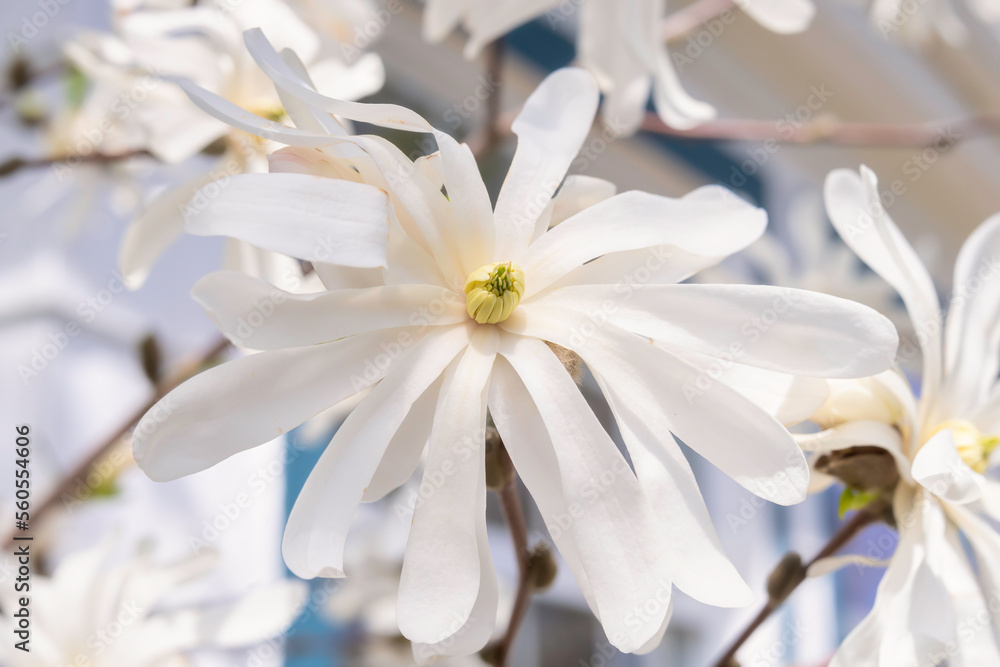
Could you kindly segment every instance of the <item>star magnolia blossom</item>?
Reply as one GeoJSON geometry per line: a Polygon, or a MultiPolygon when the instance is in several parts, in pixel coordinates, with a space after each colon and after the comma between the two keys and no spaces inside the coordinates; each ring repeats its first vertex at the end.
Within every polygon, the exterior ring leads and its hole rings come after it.
{"type": "MultiPolygon", "coordinates": [[[[381,60],[376,54],[365,54],[349,65],[339,55],[322,59],[324,40],[281,0],[216,1],[175,9],[160,7],[119,7],[115,14],[112,34],[85,32],[65,48],[68,56],[96,85],[84,105],[92,110],[75,117],[76,140],[67,141],[71,151],[82,145],[112,153],[145,148],[163,162],[176,164],[221,141],[221,154],[207,171],[155,197],[127,229],[120,252],[121,270],[131,288],[140,288],[157,258],[182,231],[185,219],[197,213],[197,202],[184,206],[198,189],[227,175],[266,170],[267,142],[238,131],[200,112],[169,79],[188,78],[232,101],[276,120],[284,116],[283,103],[270,82],[254,65],[242,44],[242,30],[261,25],[281,46],[296,47],[320,88],[347,99],[357,99],[379,90],[385,78],[381,60]]],[[[225,266],[274,279],[297,267],[295,263],[242,244],[229,244],[225,266]]],[[[332,19],[324,14],[324,25],[332,19]]]]}
{"type": "Polygon", "coordinates": [[[885,448],[897,462],[900,478],[892,503],[900,534],[899,541],[878,590],[872,613],[852,631],[831,663],[831,667],[899,667],[938,664],[961,666],[1000,664],[1000,652],[994,632],[999,631],[1000,537],[986,519],[1000,520],[1000,484],[985,476],[992,451],[1000,441],[998,315],[1000,304],[1000,214],[987,219],[966,241],[957,259],[950,312],[942,336],[941,311],[930,275],[881,205],[875,173],[862,166],[860,174],[845,169],[832,172],[825,183],[828,213],[844,241],[903,297],[920,343],[924,365],[921,396],[916,398],[902,374],[890,371],[862,381],[835,381],[831,398],[814,419],[828,430],[800,438],[804,447],[821,453],[861,445],[885,448]],[[974,567],[959,536],[964,537],[976,558],[974,567]]]}
{"type": "Polygon", "coordinates": [[[757,239],[767,223],[765,214],[719,187],[702,188],[678,200],[635,191],[610,196],[593,180],[557,188],[591,128],[600,95],[592,76],[579,69],[559,70],[540,84],[512,126],[519,145],[495,209],[469,149],[401,106],[347,103],[319,95],[289,68],[257,30],[245,36],[251,52],[281,90],[301,103],[288,108],[298,129],[276,126],[192,85],[187,90],[202,107],[239,127],[296,146],[271,165],[276,174],[238,176],[188,228],[198,234],[227,234],[313,261],[329,290],[297,297],[231,271],[210,274],[193,291],[225,335],[261,352],[204,372],[172,392],[139,424],[135,458],[152,479],[166,480],[194,473],[296,426],[330,405],[372,387],[337,432],[302,490],[289,519],[282,548],[287,565],[300,577],[344,576],[343,553],[347,531],[360,501],[378,499],[410,478],[424,455],[422,499],[414,514],[399,584],[398,623],[419,656],[472,653],[489,639],[495,619],[497,583],[486,539],[484,437],[488,411],[565,560],[615,647],[632,653],[658,644],[670,615],[671,584],[702,601],[718,605],[747,605],[752,595],[722,550],[692,473],[671,432],[750,490],[782,505],[801,501],[808,485],[804,456],[779,421],[722,382],[707,382],[703,391],[689,392],[704,375],[687,356],[725,354],[733,342],[746,341],[741,362],[771,370],[823,377],[854,377],[886,368],[897,340],[889,322],[866,307],[824,295],[754,286],[672,285],[757,239]],[[329,113],[394,129],[435,135],[439,152],[413,162],[386,140],[369,136],[339,137],[321,132],[329,113]],[[635,467],[634,473],[590,408],[556,353],[580,356],[603,387],[635,467]],[[774,307],[782,313],[750,344],[746,328],[774,307]],[[546,231],[557,209],[563,222],[546,231]]]}
{"type": "Polygon", "coordinates": [[[129,563],[108,567],[110,553],[117,540],[106,539],[94,547],[71,554],[61,561],[51,578],[35,575],[31,582],[31,624],[30,653],[13,648],[18,620],[12,616],[19,607],[18,596],[12,586],[4,586],[0,596],[4,610],[0,622],[8,639],[0,649],[4,664],[13,667],[51,667],[55,665],[87,665],[91,667],[154,667],[187,663],[183,658],[200,649],[236,649],[256,646],[287,630],[303,607],[309,590],[300,582],[287,580],[257,588],[235,602],[197,606],[158,608],[176,588],[201,576],[214,567],[218,558],[208,553],[167,565],[156,564],[148,553],[140,552],[129,563]]]}
{"type": "MultiPolygon", "coordinates": [[[[471,34],[465,55],[473,58],[485,45],[517,27],[550,11],[555,19],[579,12],[577,52],[580,63],[594,74],[607,98],[601,114],[611,127],[624,134],[633,134],[641,125],[651,90],[656,110],[665,124],[678,129],[688,129],[715,117],[717,111],[710,105],[692,98],[682,87],[664,42],[663,20],[667,13],[666,0],[592,0],[570,3],[565,0],[427,0],[424,18],[424,35],[430,41],[441,41],[460,24],[471,34]]],[[[737,5],[768,30],[782,34],[803,32],[809,25],[816,10],[812,0],[740,0],[737,5]]]]}

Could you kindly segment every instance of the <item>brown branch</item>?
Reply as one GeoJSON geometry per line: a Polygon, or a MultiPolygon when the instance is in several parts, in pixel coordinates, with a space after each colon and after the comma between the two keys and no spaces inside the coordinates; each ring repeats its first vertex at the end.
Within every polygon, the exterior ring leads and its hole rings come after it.
{"type": "Polygon", "coordinates": [[[947,120],[916,123],[859,123],[841,122],[827,116],[820,116],[803,124],[792,118],[776,120],[722,119],[708,122],[688,130],[678,130],[665,125],[656,114],[648,113],[641,128],[652,133],[684,139],[764,142],[769,141],[792,144],[830,144],[873,147],[922,148],[934,145],[943,148],[965,140],[1000,134],[1000,113],[988,113],[947,120]]]}
{"type": "Polygon", "coordinates": [[[147,149],[138,149],[121,153],[110,154],[98,153],[93,153],[85,156],[81,155],[69,155],[52,158],[26,158],[16,157],[0,164],[0,177],[7,176],[22,169],[40,168],[51,167],[61,163],[70,168],[82,164],[110,164],[128,160],[137,157],[154,157],[147,149]]]}
{"type": "Polygon", "coordinates": [[[529,568],[529,555],[528,538],[524,515],[518,492],[516,475],[512,475],[511,479],[501,489],[499,493],[504,514],[515,548],[519,574],[517,592],[510,620],[505,634],[498,648],[496,666],[505,667],[515,638],[530,603],[532,591],[529,568]]]}
{"type": "MultiPolygon", "coordinates": [[[[36,524],[56,506],[65,495],[70,494],[79,484],[84,483],[90,470],[107,455],[111,452],[121,439],[127,436],[132,426],[162,398],[179,385],[199,372],[207,364],[219,357],[229,346],[229,341],[223,337],[198,359],[187,366],[171,378],[160,382],[156,385],[154,395],[130,417],[128,422],[124,424],[117,430],[85,460],[58,483],[56,487],[37,505],[31,509],[31,522],[36,524]]],[[[14,542],[15,534],[9,534],[3,542],[8,549],[14,542]]]]}
{"type": "Polygon", "coordinates": [[[509,135],[509,127],[504,131],[504,125],[501,121],[501,89],[503,85],[502,75],[505,50],[503,38],[499,38],[486,47],[486,73],[488,88],[487,98],[485,102],[485,117],[482,127],[466,141],[478,161],[486,157],[499,146],[504,138],[509,135]]]}
{"type": "Polygon", "coordinates": [[[848,521],[843,524],[820,551],[808,563],[800,564],[783,587],[781,596],[769,596],[769,600],[735,640],[726,652],[714,663],[714,667],[728,667],[733,664],[736,653],[753,634],[806,578],[809,568],[817,562],[838,552],[864,528],[878,520],[887,507],[886,502],[880,500],[859,511],[848,521]]]}
{"type": "Polygon", "coordinates": [[[664,42],[684,36],[708,21],[735,7],[736,3],[732,0],[697,0],[697,1],[677,11],[671,13],[663,21],[662,26],[664,42]]]}

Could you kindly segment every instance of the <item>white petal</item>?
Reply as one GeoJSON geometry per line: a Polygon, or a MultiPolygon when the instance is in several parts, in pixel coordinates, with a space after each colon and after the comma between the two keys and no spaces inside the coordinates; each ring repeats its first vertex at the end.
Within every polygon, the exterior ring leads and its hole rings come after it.
{"type": "Polygon", "coordinates": [[[255,278],[233,272],[220,271],[209,274],[196,283],[191,294],[203,307],[222,333],[236,345],[253,349],[270,349],[305,346],[328,342],[359,333],[404,326],[436,326],[461,323],[468,320],[464,300],[451,290],[433,285],[390,285],[357,289],[348,289],[307,294],[291,294],[255,278]]]}
{"type": "Polygon", "coordinates": [[[298,76],[292,76],[283,60],[258,27],[244,32],[244,38],[248,51],[261,69],[274,83],[277,87],[314,107],[355,121],[359,121],[394,129],[424,132],[430,132],[434,129],[426,121],[413,111],[397,105],[387,104],[366,104],[339,100],[323,95],[302,82],[298,76]]]}
{"type": "Polygon", "coordinates": [[[951,429],[943,429],[922,445],[914,458],[911,471],[914,479],[932,493],[939,497],[952,503],[965,504],[980,499],[981,490],[977,480],[979,475],[968,466],[961,458],[954,442],[951,429]]]}
{"type": "Polygon", "coordinates": [[[489,639],[495,619],[497,600],[497,586],[486,538],[485,434],[488,381],[497,352],[499,336],[495,327],[479,327],[464,353],[446,372],[430,437],[422,484],[421,503],[415,510],[402,568],[397,606],[397,615],[401,633],[412,641],[424,644],[438,644],[453,636],[474,651],[483,647],[489,639]],[[473,614],[480,598],[487,603],[484,618],[472,619],[473,614]],[[456,635],[470,621],[477,621],[470,631],[456,635]]]}
{"type": "Polygon", "coordinates": [[[337,137],[284,126],[279,123],[261,117],[246,110],[218,95],[182,79],[178,84],[195,104],[205,112],[231,126],[262,138],[293,146],[312,147],[330,146],[338,142],[337,137]]]}
{"type": "Polygon", "coordinates": [[[438,220],[442,233],[454,243],[467,275],[493,259],[496,234],[490,198],[475,159],[467,145],[460,145],[450,136],[442,132],[435,132],[440,154],[440,172],[448,198],[450,214],[438,220]]]}
{"type": "Polygon", "coordinates": [[[831,172],[826,179],[824,193],[828,214],[841,237],[862,260],[896,289],[905,303],[921,345],[924,366],[922,390],[923,405],[932,405],[931,399],[937,392],[941,375],[941,315],[937,296],[931,277],[915,252],[881,205],[876,176],[869,168],[862,166],[860,175],[850,170],[841,169],[831,172]]]}
{"type": "Polygon", "coordinates": [[[596,113],[599,95],[596,83],[591,75],[581,69],[565,68],[550,74],[529,97],[511,127],[518,140],[517,149],[497,201],[495,216],[497,228],[497,256],[507,257],[527,247],[532,240],[537,221],[558,188],[589,132],[596,113]]]}
{"type": "Polygon", "coordinates": [[[368,268],[385,266],[388,225],[388,198],[383,191],[368,185],[301,174],[242,174],[207,186],[198,193],[184,212],[186,230],[191,234],[231,236],[263,248],[302,259],[368,268]]]}
{"type": "Polygon", "coordinates": [[[754,602],[754,596],[723,550],[690,466],[668,430],[669,424],[656,422],[649,414],[637,414],[630,401],[633,396],[618,391],[612,386],[601,381],[601,388],[607,398],[635,469],[641,487],[657,513],[664,541],[664,557],[669,565],[674,584],[683,592],[703,603],[728,607],[746,606],[754,602]]]}
{"type": "Polygon", "coordinates": [[[409,480],[416,470],[428,441],[436,412],[443,377],[427,388],[420,398],[415,401],[410,411],[389,443],[385,453],[364,493],[363,502],[371,502],[379,500],[409,480]]]}
{"type": "Polygon", "coordinates": [[[174,188],[170,188],[149,202],[127,228],[119,250],[119,266],[129,289],[138,289],[143,285],[157,259],[184,230],[184,208],[199,189],[215,180],[219,173],[213,169],[174,188]]]}
{"type": "MultiPolygon", "coordinates": [[[[302,609],[308,596],[308,588],[302,582],[287,580],[259,587],[233,603],[163,612],[127,629],[116,640],[108,644],[108,652],[101,658],[111,667],[132,667],[136,665],[160,664],[156,661],[199,647],[240,648],[254,645],[277,636],[287,630],[302,609]]],[[[122,605],[123,614],[129,610],[129,600],[122,605]]]]}
{"type": "Polygon", "coordinates": [[[653,86],[653,102],[660,119],[669,126],[681,130],[691,128],[713,119],[718,113],[712,105],[692,98],[683,87],[666,47],[662,42],[661,20],[664,15],[665,0],[655,0],[647,3],[631,3],[634,5],[645,4],[647,9],[630,20],[638,24],[635,31],[640,37],[640,41],[632,47],[638,49],[654,75],[653,86]]]}
{"type": "Polygon", "coordinates": [[[514,368],[538,409],[552,443],[558,466],[558,477],[571,512],[568,517],[544,516],[550,532],[568,528],[559,522],[569,521],[603,627],[611,643],[624,652],[632,652],[642,647],[659,632],[670,605],[671,584],[662,554],[662,537],[648,501],[632,471],[599,422],[572,379],[550,349],[540,341],[525,337],[504,335],[500,352],[514,368]]]}
{"type": "Polygon", "coordinates": [[[551,226],[555,226],[583,210],[617,194],[617,186],[612,182],[599,178],[578,174],[569,174],[565,178],[555,197],[551,200],[537,220],[534,233],[531,238],[532,242],[538,238],[551,226]]]}
{"type": "Polygon", "coordinates": [[[952,297],[946,322],[946,396],[952,410],[964,413],[981,401],[997,378],[1000,361],[1000,280],[995,280],[999,269],[997,259],[1000,255],[1000,213],[986,220],[966,240],[956,260],[952,297]]]}
{"type": "Polygon", "coordinates": [[[468,343],[468,327],[460,326],[430,334],[394,363],[385,377],[359,405],[338,430],[310,474],[290,514],[283,538],[282,553],[290,571],[303,578],[344,576],[344,545],[351,521],[388,445],[413,405],[468,343]]]}
{"type": "Polygon", "coordinates": [[[672,245],[683,251],[703,256],[720,256],[720,236],[733,246],[744,247],[760,236],[766,225],[766,213],[719,188],[712,191],[719,199],[673,199],[637,191],[622,193],[584,210],[546,233],[513,259],[524,269],[526,277],[526,296],[540,291],[572,270],[606,253],[672,245]]]}
{"type": "Polygon", "coordinates": [[[888,568],[879,585],[874,606],[866,618],[849,634],[830,663],[830,667],[881,667],[888,665],[903,667],[922,667],[927,650],[938,650],[942,645],[927,634],[926,616],[933,616],[938,626],[932,633],[946,631],[951,619],[951,606],[943,587],[929,576],[925,544],[933,539],[943,540],[945,527],[937,501],[928,501],[919,491],[914,498],[912,488],[900,485],[896,494],[896,516],[906,519],[900,524],[901,534],[888,568]],[[936,606],[928,608],[930,602],[936,606]]]}
{"type": "Polygon", "coordinates": [[[829,395],[828,381],[818,378],[799,376],[766,370],[730,361],[726,357],[718,358],[692,353],[681,353],[677,350],[679,356],[704,371],[709,372],[763,409],[784,425],[795,424],[810,418],[825,402],[829,395]]]}
{"type": "Polygon", "coordinates": [[[970,544],[975,555],[982,590],[988,597],[991,623],[995,633],[1000,633],[1000,619],[995,612],[997,593],[1000,588],[1000,538],[994,526],[984,521],[964,507],[952,505],[948,507],[949,514],[959,526],[970,544]]]}
{"type": "Polygon", "coordinates": [[[517,308],[501,326],[509,331],[550,341],[574,351],[639,414],[651,423],[661,424],[680,439],[750,491],[772,502],[788,505],[805,499],[808,482],[808,468],[801,450],[784,427],[759,407],[723,383],[716,381],[689,363],[609,323],[597,328],[589,318],[567,310],[559,311],[517,308]]]}
{"type": "Polygon", "coordinates": [[[785,373],[828,378],[870,376],[887,369],[894,359],[897,337],[895,328],[889,320],[872,309],[848,300],[809,291],[761,285],[714,285],[704,284],[569,286],[540,295],[522,307],[536,309],[571,309],[585,313],[605,313],[617,326],[673,347],[690,349],[703,354],[724,358],[734,358],[743,364],[785,373]]]}
{"type": "Polygon", "coordinates": [[[780,34],[792,34],[805,31],[811,23],[816,13],[816,8],[812,0],[741,0],[738,6],[759,24],[771,31],[780,34]]]}
{"type": "Polygon", "coordinates": [[[385,331],[311,347],[271,351],[252,355],[206,370],[179,386],[158,402],[137,424],[133,437],[133,450],[137,464],[155,481],[166,481],[203,470],[239,452],[272,440],[327,408],[379,380],[391,361],[382,346],[399,346],[402,339],[414,341],[416,332],[404,329],[385,331]]]}

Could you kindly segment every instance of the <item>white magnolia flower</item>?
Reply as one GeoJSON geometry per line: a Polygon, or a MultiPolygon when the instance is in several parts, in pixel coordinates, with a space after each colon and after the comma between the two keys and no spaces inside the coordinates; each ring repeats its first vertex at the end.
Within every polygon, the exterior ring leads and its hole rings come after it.
{"type": "Polygon", "coordinates": [[[493,630],[498,587],[486,542],[484,438],[488,410],[564,558],[615,647],[632,653],[658,644],[670,615],[671,585],[706,603],[727,606],[749,604],[752,595],[722,550],[676,435],[748,489],[781,505],[802,500],[807,482],[804,457],[780,422],[735,390],[707,378],[687,357],[714,357],[744,343],[743,363],[772,371],[824,377],[854,377],[885,368],[897,341],[890,323],[867,308],[825,295],[761,286],[672,285],[747,245],[763,232],[767,216],[719,187],[705,187],[679,199],[628,191],[592,204],[547,231],[550,214],[580,196],[572,178],[556,191],[591,127],[598,102],[597,85],[583,70],[559,70],[545,80],[513,123],[518,149],[494,209],[471,151],[404,107],[340,102],[318,94],[282,60],[258,30],[246,33],[250,51],[283,92],[301,102],[288,108],[298,129],[280,127],[193,86],[185,87],[203,108],[239,127],[296,146],[282,161],[286,173],[238,176],[188,228],[196,234],[229,234],[296,257],[313,260],[329,291],[300,296],[283,293],[253,278],[229,272],[208,275],[194,293],[225,334],[263,352],[208,370],[175,390],[161,404],[170,415],[158,425],[144,417],[135,458],[152,479],[165,480],[193,473],[268,440],[366,387],[373,387],[337,432],[307,482],[289,518],[282,551],[291,570],[302,577],[344,576],[343,548],[358,503],[378,499],[410,478],[426,446],[423,479],[432,490],[415,511],[403,565],[397,612],[400,629],[421,655],[470,653],[482,647],[493,630]],[[375,136],[340,137],[322,131],[329,113],[385,127],[435,135],[439,152],[412,162],[390,143],[375,136]],[[587,404],[562,362],[571,349],[602,384],[635,467],[634,473],[587,404]]]}
{"type": "MultiPolygon", "coordinates": [[[[607,97],[602,116],[610,126],[625,134],[633,134],[641,124],[651,92],[656,109],[663,122],[674,128],[687,129],[714,118],[717,111],[709,104],[693,99],[682,87],[664,42],[663,21],[668,14],[666,0],[590,0],[571,4],[574,10],[580,12],[577,45],[579,63],[593,73],[607,97]]],[[[472,58],[487,44],[517,27],[550,11],[562,11],[566,0],[427,0],[424,18],[424,35],[430,41],[440,41],[461,24],[470,34],[465,54],[472,58]]],[[[799,33],[807,28],[816,12],[812,0],[741,0],[736,4],[764,27],[779,34],[799,33]]]]}
{"type": "Polygon", "coordinates": [[[944,329],[937,296],[930,275],[882,206],[875,174],[863,166],[860,173],[837,169],[826,181],[826,202],[831,219],[848,246],[898,291],[907,307],[922,348],[923,377],[919,399],[901,374],[889,371],[865,380],[836,382],[830,399],[815,419],[828,430],[800,438],[805,448],[823,453],[862,445],[886,449],[897,464],[900,479],[892,501],[900,539],[880,585],[872,612],[850,634],[830,665],[834,667],[900,667],[948,663],[951,667],[1000,664],[1000,650],[995,633],[1000,627],[1000,537],[987,519],[1000,520],[1000,484],[985,476],[992,450],[1000,443],[998,312],[1000,305],[1000,214],[987,219],[966,241],[957,259],[950,312],[944,329]],[[963,537],[975,556],[975,565],[968,560],[963,537]]]}
{"type": "Polygon", "coordinates": [[[894,289],[877,275],[865,269],[855,253],[833,234],[824,212],[821,192],[810,192],[797,195],[788,206],[787,223],[782,233],[768,233],[731,260],[702,272],[697,276],[698,282],[752,282],[811,290],[840,297],[866,305],[885,315],[894,323],[902,339],[912,334],[909,320],[894,289]]]}
{"type": "Polygon", "coordinates": [[[118,540],[106,539],[95,546],[70,554],[59,563],[51,577],[34,576],[31,581],[29,653],[15,648],[15,643],[25,638],[18,635],[20,595],[11,584],[3,586],[0,597],[4,609],[0,621],[7,639],[0,650],[3,663],[12,667],[51,667],[55,665],[88,665],[92,667],[153,667],[188,664],[184,657],[199,649],[236,649],[256,646],[286,631],[301,611],[308,592],[302,582],[285,580],[258,587],[236,601],[202,606],[162,606],[174,591],[215,567],[217,559],[209,553],[166,565],[154,562],[147,550],[141,549],[131,560],[114,566],[109,557],[118,540]]]}
{"type": "MultiPolygon", "coordinates": [[[[196,212],[199,202],[188,203],[194,193],[207,184],[235,174],[266,170],[267,142],[244,134],[200,112],[171,80],[178,78],[191,80],[242,106],[276,120],[285,116],[282,101],[269,80],[255,67],[242,44],[242,31],[260,25],[280,47],[294,47],[309,70],[319,89],[347,99],[357,99],[380,89],[385,77],[380,57],[369,52],[348,64],[336,48],[328,55],[322,37],[281,0],[215,0],[195,6],[117,8],[112,34],[84,32],[66,47],[67,56],[95,83],[82,112],[76,115],[74,138],[66,142],[72,152],[79,146],[114,153],[145,148],[164,163],[177,163],[209,148],[218,155],[210,169],[155,197],[127,230],[120,252],[121,269],[133,289],[143,284],[154,262],[182,231],[185,218],[196,212]]],[[[289,260],[266,254],[244,244],[229,244],[225,266],[274,279],[297,267],[289,260]]]]}

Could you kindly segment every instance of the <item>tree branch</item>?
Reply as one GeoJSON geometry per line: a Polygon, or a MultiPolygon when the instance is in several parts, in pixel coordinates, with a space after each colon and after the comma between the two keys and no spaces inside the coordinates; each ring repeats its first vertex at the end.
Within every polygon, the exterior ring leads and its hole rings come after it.
{"type": "Polygon", "coordinates": [[[936,146],[943,148],[964,141],[1000,133],[1000,113],[990,113],[946,120],[916,123],[849,123],[822,116],[804,123],[797,122],[794,118],[776,120],[722,119],[708,122],[688,130],[680,130],[668,127],[654,113],[648,113],[642,125],[642,129],[653,133],[684,139],[764,142],[769,141],[787,144],[829,144],[876,147],[921,148],[936,146]]]}
{"type": "Polygon", "coordinates": [[[154,157],[146,148],[121,153],[112,154],[94,153],[84,156],[64,156],[53,158],[45,158],[29,159],[16,157],[0,164],[0,177],[7,176],[22,169],[50,167],[65,162],[69,168],[82,164],[109,164],[128,160],[137,157],[154,157]],[[75,158],[75,164],[68,163],[75,158]]]}
{"type": "Polygon", "coordinates": [[[728,667],[732,664],[737,652],[753,634],[806,578],[809,568],[818,561],[833,555],[841,549],[863,529],[878,520],[887,507],[885,500],[879,500],[860,510],[848,521],[843,524],[820,551],[808,563],[800,564],[784,587],[783,595],[779,597],[769,596],[769,600],[722,656],[714,663],[714,667],[728,667]]]}
{"type": "Polygon", "coordinates": [[[519,574],[517,592],[510,620],[505,634],[498,648],[496,666],[502,667],[506,665],[513,642],[529,606],[532,592],[529,568],[529,555],[528,538],[524,515],[517,488],[517,479],[516,474],[502,488],[499,493],[505,519],[515,547],[519,574]]]}
{"type": "MultiPolygon", "coordinates": [[[[119,442],[123,438],[127,436],[132,426],[162,398],[179,385],[199,372],[205,365],[214,361],[229,347],[229,341],[223,337],[197,360],[188,365],[174,376],[157,384],[153,396],[131,416],[128,422],[124,424],[117,430],[85,460],[59,482],[55,488],[37,505],[31,509],[31,522],[36,524],[55,507],[59,504],[64,496],[72,493],[78,485],[85,484],[89,471],[99,462],[104,459],[119,442]]],[[[9,548],[14,542],[15,533],[10,533],[4,540],[5,547],[9,548]]]]}

